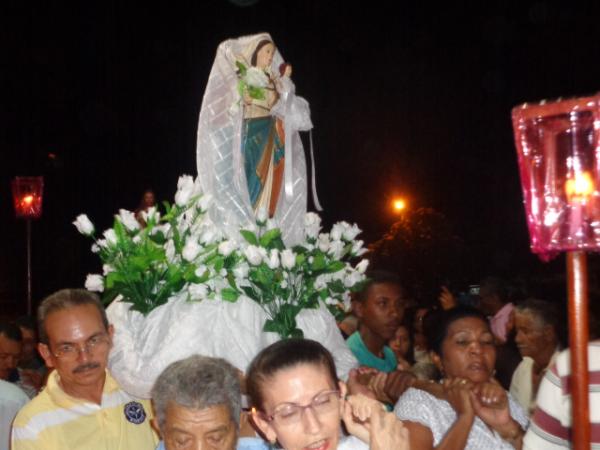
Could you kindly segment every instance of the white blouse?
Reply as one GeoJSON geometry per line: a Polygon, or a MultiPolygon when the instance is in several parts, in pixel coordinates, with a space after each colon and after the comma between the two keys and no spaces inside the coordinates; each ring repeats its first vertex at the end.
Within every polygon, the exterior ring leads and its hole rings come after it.
{"type": "MultiPolygon", "coordinates": [[[[393,410],[399,419],[411,421],[426,426],[432,432],[434,445],[438,445],[444,436],[454,423],[456,419],[456,414],[453,408],[447,401],[438,399],[426,392],[418,389],[410,388],[400,397],[393,410]]],[[[491,430],[479,417],[475,418],[464,450],[514,450],[512,446],[501,438],[498,433],[491,430]]],[[[509,406],[511,417],[520,424],[522,428],[526,429],[528,422],[526,414],[508,392],[509,406]]]]}

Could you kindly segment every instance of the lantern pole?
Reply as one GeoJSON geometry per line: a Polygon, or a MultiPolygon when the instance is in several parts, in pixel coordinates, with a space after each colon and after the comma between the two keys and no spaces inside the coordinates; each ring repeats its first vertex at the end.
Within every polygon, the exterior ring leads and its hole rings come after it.
{"type": "Polygon", "coordinates": [[[31,317],[32,309],[32,282],[31,259],[31,220],[29,217],[26,221],[27,245],[27,315],[31,317]]]}
{"type": "Polygon", "coordinates": [[[589,397],[588,351],[588,337],[589,333],[588,316],[587,265],[587,254],[583,251],[568,251],[567,256],[567,265],[569,312],[569,332],[571,375],[570,384],[572,403],[572,411],[573,429],[572,442],[575,450],[589,450],[590,440],[589,397]]]}

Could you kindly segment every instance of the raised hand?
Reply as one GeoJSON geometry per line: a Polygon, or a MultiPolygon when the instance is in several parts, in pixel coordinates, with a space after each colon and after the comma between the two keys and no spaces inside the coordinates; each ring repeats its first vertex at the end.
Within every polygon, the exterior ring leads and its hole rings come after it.
{"type": "Polygon", "coordinates": [[[475,415],[475,412],[472,400],[474,384],[469,380],[462,378],[444,379],[443,386],[447,400],[453,408],[458,416],[464,416],[472,419],[475,415]]]}
{"type": "Polygon", "coordinates": [[[346,402],[343,417],[346,427],[350,433],[370,445],[370,450],[387,450],[391,449],[400,450],[409,450],[409,435],[408,431],[401,421],[392,413],[386,412],[385,407],[378,401],[359,395],[349,396],[346,402]]]}

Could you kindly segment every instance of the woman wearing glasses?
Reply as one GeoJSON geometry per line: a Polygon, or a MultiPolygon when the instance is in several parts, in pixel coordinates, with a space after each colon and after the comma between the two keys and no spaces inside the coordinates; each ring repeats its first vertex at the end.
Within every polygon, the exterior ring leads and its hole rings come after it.
{"type": "Polygon", "coordinates": [[[253,406],[253,420],[267,439],[273,444],[278,444],[283,450],[361,450],[370,448],[374,450],[408,450],[408,434],[401,422],[375,402],[353,399],[352,407],[345,399],[346,385],[337,379],[334,362],[330,353],[320,344],[314,341],[302,339],[290,339],[277,342],[261,351],[253,361],[247,373],[247,391],[253,406]],[[342,417],[347,428],[354,436],[343,436],[341,429],[342,417]]]}

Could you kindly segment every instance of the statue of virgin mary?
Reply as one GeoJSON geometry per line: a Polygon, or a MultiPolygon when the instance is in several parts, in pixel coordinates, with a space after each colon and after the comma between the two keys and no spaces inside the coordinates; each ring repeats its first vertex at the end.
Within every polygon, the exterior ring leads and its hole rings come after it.
{"type": "Polygon", "coordinates": [[[269,34],[261,34],[227,40],[219,45],[203,100],[199,118],[197,148],[198,179],[203,192],[213,196],[215,206],[211,212],[212,218],[230,238],[239,239],[239,229],[255,222],[257,214],[265,214],[274,219],[282,231],[286,245],[292,245],[303,239],[303,222],[307,207],[307,183],[304,151],[299,132],[312,128],[308,103],[295,95],[295,88],[289,76],[290,66],[286,65],[269,34]]]}
{"type": "MultiPolygon", "coordinates": [[[[255,227],[258,218],[272,217],[281,231],[286,246],[291,247],[305,240],[305,219],[307,207],[307,190],[305,158],[299,131],[312,129],[308,103],[295,95],[289,66],[285,65],[270,36],[262,34],[224,41],[218,48],[205,93],[199,119],[197,149],[198,183],[203,194],[212,196],[213,201],[208,213],[211,221],[229,240],[240,240],[240,229],[255,227]]],[[[111,372],[125,390],[138,397],[148,397],[155,379],[169,363],[194,354],[223,357],[243,372],[259,350],[281,338],[277,333],[262,331],[268,315],[256,302],[242,295],[236,302],[212,300],[188,301],[186,292],[181,292],[145,315],[130,310],[130,303],[114,300],[107,309],[108,318],[115,328],[114,345],[109,358],[111,372]]],[[[304,309],[297,314],[296,322],[306,338],[317,340],[327,347],[334,356],[339,377],[344,380],[358,363],[340,335],[334,317],[322,303],[318,309],[304,309]]]]}

